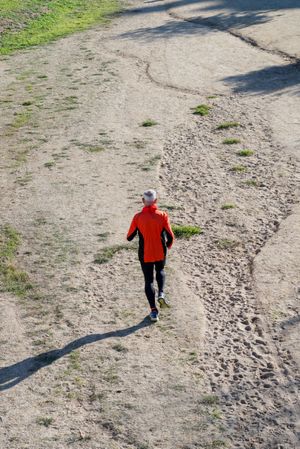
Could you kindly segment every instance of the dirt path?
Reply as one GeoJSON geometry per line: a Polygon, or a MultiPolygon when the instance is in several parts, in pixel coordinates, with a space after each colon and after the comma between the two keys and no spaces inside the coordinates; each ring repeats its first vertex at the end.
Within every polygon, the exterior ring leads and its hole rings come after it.
{"type": "Polygon", "coordinates": [[[291,449],[297,447],[298,396],[297,335],[296,327],[298,322],[297,287],[297,211],[296,207],[299,170],[297,155],[298,69],[277,54],[265,52],[228,33],[188,20],[189,4],[176,8],[173,2],[136,2],[107,29],[97,28],[2,60],[0,82],[2,114],[0,120],[2,146],[0,163],[1,177],[1,221],[17,228],[24,238],[17,260],[35,282],[40,296],[22,301],[4,294],[0,331],[1,355],[0,438],[3,449],[86,448],[186,449],[199,448],[291,449]],[[149,326],[139,266],[134,251],[121,250],[108,264],[98,265],[93,262],[100,249],[122,243],[132,214],[140,207],[139,196],[148,185],[158,189],[163,207],[169,210],[173,223],[199,224],[205,233],[187,242],[178,241],[168,260],[168,291],[173,307],[156,326],[149,326]],[[190,108],[204,102],[212,106],[208,117],[193,116],[190,108]],[[283,280],[274,298],[266,287],[278,280],[278,272],[283,280]],[[220,122],[239,121],[237,129],[216,130],[220,122]],[[280,253],[289,233],[288,264],[280,253]],[[146,128],[139,126],[146,119],[156,120],[157,126],[146,128]],[[223,145],[224,138],[240,138],[237,145],[223,145]],[[238,150],[253,149],[250,157],[237,156],[238,150]]]}

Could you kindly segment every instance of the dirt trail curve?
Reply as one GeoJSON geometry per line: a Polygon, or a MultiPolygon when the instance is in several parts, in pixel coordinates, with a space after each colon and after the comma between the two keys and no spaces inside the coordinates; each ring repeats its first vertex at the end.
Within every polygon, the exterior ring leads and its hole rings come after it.
{"type": "Polygon", "coordinates": [[[234,449],[296,449],[299,444],[299,365],[297,337],[299,322],[297,271],[299,266],[298,201],[299,166],[297,147],[299,140],[299,69],[275,51],[266,52],[217,27],[196,22],[189,2],[134,1],[109,27],[93,29],[1,60],[0,71],[1,108],[0,127],[2,144],[0,156],[1,222],[13,225],[24,237],[17,261],[35,283],[40,296],[22,300],[1,293],[0,449],[65,449],[69,447],[93,449],[184,449],[228,447],[234,449]],[[205,233],[188,241],[177,241],[168,261],[168,293],[173,306],[155,327],[149,325],[142,287],[142,278],[134,251],[121,250],[106,264],[98,265],[93,262],[100,249],[122,243],[132,214],[140,207],[139,195],[148,185],[159,189],[161,205],[169,211],[173,222],[201,225],[205,233]],[[207,117],[193,116],[191,108],[202,102],[212,106],[207,117]],[[230,121],[240,122],[237,128],[217,130],[218,124],[230,121]],[[241,140],[235,145],[222,144],[229,136],[241,140]],[[139,126],[148,118],[158,123],[148,128],[139,126]],[[244,149],[254,150],[247,158],[237,153],[244,149]]]}

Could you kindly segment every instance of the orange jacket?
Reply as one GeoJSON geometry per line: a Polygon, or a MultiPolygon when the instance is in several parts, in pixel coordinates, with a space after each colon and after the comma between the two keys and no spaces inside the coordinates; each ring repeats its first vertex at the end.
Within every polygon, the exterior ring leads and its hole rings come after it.
{"type": "Polygon", "coordinates": [[[162,260],[166,257],[166,250],[171,248],[174,239],[174,235],[170,225],[168,216],[166,212],[159,211],[156,204],[144,207],[141,212],[138,213],[134,216],[127,234],[127,240],[130,241],[134,238],[137,233],[139,234],[139,257],[142,262],[154,262],[162,260]]]}

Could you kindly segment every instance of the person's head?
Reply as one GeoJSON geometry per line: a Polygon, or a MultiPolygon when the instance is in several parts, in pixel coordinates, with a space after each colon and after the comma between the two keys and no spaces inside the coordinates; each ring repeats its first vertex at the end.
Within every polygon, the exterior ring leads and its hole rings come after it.
{"type": "Polygon", "coordinates": [[[147,190],[143,193],[143,195],[142,200],[145,206],[150,206],[156,203],[157,201],[157,194],[155,190],[151,189],[147,190]]]}

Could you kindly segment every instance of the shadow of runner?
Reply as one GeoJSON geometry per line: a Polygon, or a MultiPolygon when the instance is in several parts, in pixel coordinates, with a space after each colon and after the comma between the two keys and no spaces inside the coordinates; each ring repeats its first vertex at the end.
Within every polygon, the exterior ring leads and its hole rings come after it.
{"type": "Polygon", "coordinates": [[[101,334],[93,334],[85,336],[73,341],[60,349],[56,349],[42,353],[36,356],[28,358],[22,361],[9,366],[0,368],[0,391],[3,391],[13,387],[35,373],[40,369],[45,367],[51,364],[60,358],[83,346],[106,339],[116,337],[125,337],[135,332],[140,329],[150,326],[152,324],[148,317],[145,317],[140,323],[124,329],[109,332],[101,334]]]}

